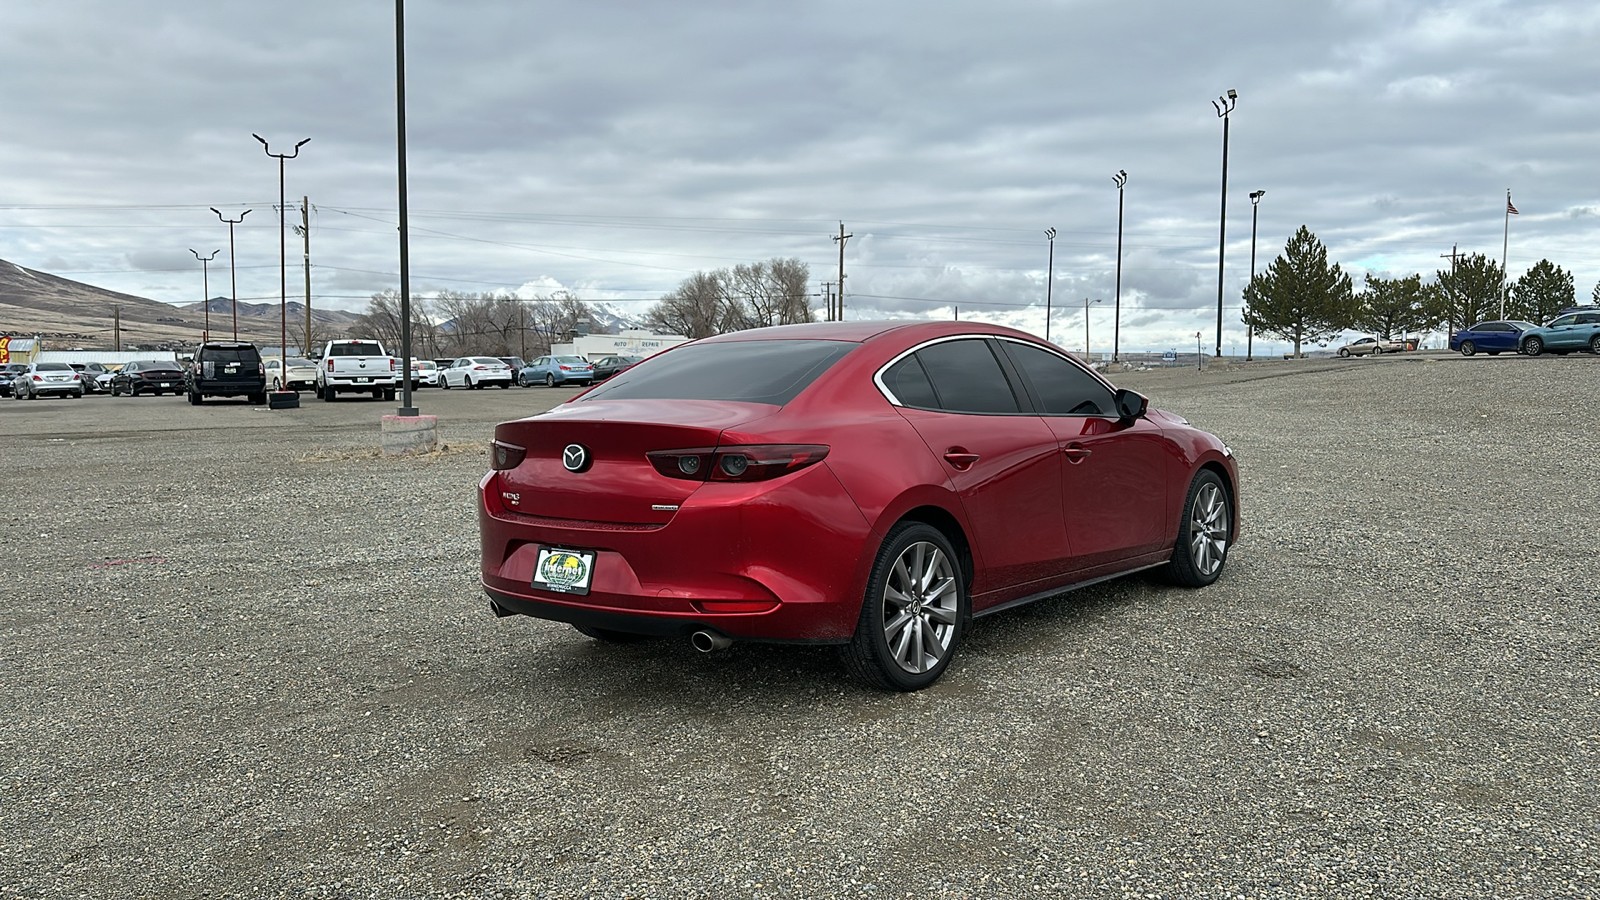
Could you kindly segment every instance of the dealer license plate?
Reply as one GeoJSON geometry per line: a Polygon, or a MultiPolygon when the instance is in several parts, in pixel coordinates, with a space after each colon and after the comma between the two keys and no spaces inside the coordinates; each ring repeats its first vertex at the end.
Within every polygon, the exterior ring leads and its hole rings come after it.
{"type": "Polygon", "coordinates": [[[355,379],[355,383],[370,383],[371,379],[364,377],[359,377],[355,379]]]}
{"type": "Polygon", "coordinates": [[[557,592],[580,595],[589,594],[596,552],[546,547],[540,549],[532,580],[533,586],[557,592]]]}
{"type": "Polygon", "coordinates": [[[164,382],[160,384],[162,388],[170,388],[172,385],[168,382],[164,382]]]}

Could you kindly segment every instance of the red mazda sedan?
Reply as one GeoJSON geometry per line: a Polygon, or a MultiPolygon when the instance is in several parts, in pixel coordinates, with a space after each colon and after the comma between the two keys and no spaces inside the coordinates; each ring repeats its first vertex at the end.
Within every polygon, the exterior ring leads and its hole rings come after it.
{"type": "Polygon", "coordinates": [[[909,692],[934,683],[954,658],[972,618],[1142,569],[1161,567],[1178,583],[1199,588],[1218,579],[1238,530],[1238,469],[1227,445],[1130,391],[1117,389],[1060,349],[1011,328],[962,322],[859,322],[779,326],[701,339],[656,355],[548,412],[496,426],[490,470],[480,483],[481,578],[494,612],[559,620],[598,640],[620,642],[651,636],[687,636],[704,652],[744,640],[837,644],[851,673],[875,687],[909,692]]]}

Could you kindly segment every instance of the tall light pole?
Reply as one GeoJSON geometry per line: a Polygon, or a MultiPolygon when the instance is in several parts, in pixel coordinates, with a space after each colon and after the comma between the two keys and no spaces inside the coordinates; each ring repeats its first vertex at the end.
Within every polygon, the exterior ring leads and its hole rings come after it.
{"type": "Polygon", "coordinates": [[[410,368],[412,356],[410,299],[409,294],[409,232],[408,225],[405,78],[404,0],[396,0],[395,13],[397,126],[398,206],[399,226],[399,265],[401,300],[402,355],[400,366],[402,403],[396,414],[403,417],[419,417],[419,410],[412,406],[410,368]]]}
{"type": "Polygon", "coordinates": [[[1119,193],[1118,216],[1118,231],[1116,273],[1114,331],[1114,339],[1112,359],[1114,363],[1119,361],[1120,339],[1120,285],[1123,241],[1123,207],[1124,189],[1128,176],[1125,170],[1120,170],[1112,177],[1119,193]]]}
{"type": "MultiPolygon", "coordinates": [[[[1252,203],[1252,225],[1250,279],[1252,285],[1255,274],[1256,244],[1258,211],[1260,199],[1265,195],[1265,189],[1250,192],[1249,197],[1252,203]]],[[[1246,311],[1247,335],[1247,362],[1253,360],[1253,319],[1249,316],[1248,307],[1246,311]]]]}
{"type": "Polygon", "coordinates": [[[280,374],[282,378],[281,386],[287,391],[287,358],[286,268],[285,203],[284,183],[285,171],[285,159],[297,158],[300,148],[311,139],[303,139],[294,145],[292,154],[272,153],[268,141],[259,134],[251,134],[261,143],[267,156],[279,160],[280,199],[278,210],[280,214],[280,306],[281,320],[280,343],[280,374]]]}
{"type": "Polygon", "coordinates": [[[1222,163],[1222,183],[1219,240],[1219,259],[1217,323],[1215,355],[1220,358],[1222,345],[1224,253],[1226,224],[1227,175],[1230,113],[1236,107],[1237,95],[1236,90],[1229,88],[1225,95],[1212,102],[1218,116],[1224,123],[1222,163]]]}
{"type": "Polygon", "coordinates": [[[1095,299],[1091,301],[1087,296],[1084,301],[1085,305],[1084,317],[1085,333],[1085,347],[1084,354],[1086,363],[1090,362],[1090,338],[1089,307],[1091,302],[1097,304],[1103,302],[1099,299],[1095,299]]]}
{"type": "Polygon", "coordinates": [[[209,342],[209,301],[208,268],[209,261],[215,258],[220,249],[214,251],[210,256],[202,257],[191,247],[190,251],[196,259],[202,262],[203,270],[203,304],[205,316],[202,342],[209,342]]]}
{"type": "Polygon", "coordinates": [[[252,210],[247,208],[237,219],[227,219],[220,211],[213,207],[211,210],[218,215],[220,220],[228,224],[230,244],[230,275],[233,329],[233,340],[237,342],[237,298],[234,226],[242,222],[244,217],[252,210]]]}
{"type": "Polygon", "coordinates": [[[1048,343],[1050,337],[1052,302],[1053,276],[1053,243],[1057,232],[1055,228],[1051,227],[1044,230],[1048,243],[1047,283],[1047,300],[1046,304],[1045,339],[1048,343]]]}

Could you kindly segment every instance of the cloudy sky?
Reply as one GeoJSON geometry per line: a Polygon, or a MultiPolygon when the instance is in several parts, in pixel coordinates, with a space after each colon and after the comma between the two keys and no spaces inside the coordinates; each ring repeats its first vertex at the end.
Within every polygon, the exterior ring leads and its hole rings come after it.
{"type": "MultiPolygon", "coordinates": [[[[808,262],[815,286],[837,278],[837,229],[846,226],[847,318],[961,315],[1044,332],[1049,227],[1055,228],[1051,338],[1081,349],[1087,297],[1094,350],[1108,350],[1114,321],[1118,194],[1111,175],[1126,169],[1120,347],[1153,350],[1215,343],[1223,126],[1211,101],[1235,88],[1228,157],[1223,352],[1244,352],[1238,305],[1251,262],[1251,191],[1262,188],[1256,256],[1263,267],[1303,223],[1352,275],[1434,273],[1455,249],[1500,258],[1508,187],[1521,214],[1510,218],[1509,271],[1513,278],[1544,257],[1573,273],[1582,300],[1600,280],[1600,7],[1591,0],[1240,2],[874,0],[870,2],[409,0],[405,9],[412,291],[567,291],[640,313],[692,273],[781,256],[808,262]]],[[[278,167],[251,133],[283,153],[310,139],[286,168],[289,203],[310,196],[315,304],[358,310],[373,292],[398,287],[394,4],[372,0],[163,2],[58,0],[9,6],[0,33],[0,259],[169,303],[201,298],[201,268],[189,251],[221,251],[211,269],[212,295],[227,295],[228,230],[209,206],[235,218],[239,298],[279,298],[278,167]]],[[[289,296],[303,292],[296,238],[290,236],[289,296]]]]}

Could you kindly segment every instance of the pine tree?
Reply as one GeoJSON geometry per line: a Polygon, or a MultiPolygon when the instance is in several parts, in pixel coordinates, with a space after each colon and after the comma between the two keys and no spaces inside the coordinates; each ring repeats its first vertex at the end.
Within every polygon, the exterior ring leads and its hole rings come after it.
{"type": "Polygon", "coordinates": [[[1356,307],[1350,277],[1336,264],[1328,265],[1326,248],[1303,224],[1286,244],[1285,251],[1262,272],[1253,278],[1244,293],[1245,307],[1243,321],[1262,334],[1292,342],[1295,356],[1300,356],[1303,342],[1325,341],[1353,325],[1356,318],[1356,307]]]}
{"type": "Polygon", "coordinates": [[[1573,274],[1563,270],[1547,259],[1542,259],[1519,279],[1513,287],[1506,308],[1506,317],[1542,323],[1554,317],[1563,308],[1574,305],[1576,296],[1573,274]]]}

